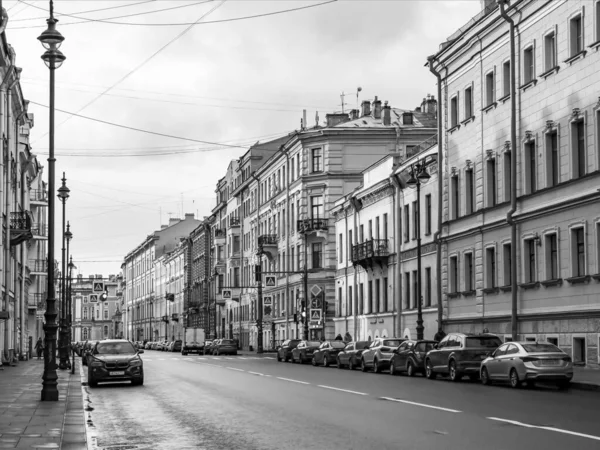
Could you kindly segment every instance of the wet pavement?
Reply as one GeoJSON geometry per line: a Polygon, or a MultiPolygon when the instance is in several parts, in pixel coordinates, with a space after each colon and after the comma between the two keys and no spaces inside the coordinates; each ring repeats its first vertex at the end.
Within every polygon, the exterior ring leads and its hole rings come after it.
{"type": "Polygon", "coordinates": [[[472,382],[456,383],[361,372],[277,362],[272,358],[245,356],[217,357],[147,351],[144,355],[145,386],[132,386],[128,383],[102,384],[95,388],[86,387],[88,434],[93,448],[106,450],[169,449],[266,449],[431,449],[460,449],[471,448],[504,449],[538,448],[553,449],[594,447],[600,445],[600,434],[597,430],[597,416],[600,394],[578,391],[561,392],[554,389],[529,389],[513,390],[507,387],[488,387],[472,382]]]}

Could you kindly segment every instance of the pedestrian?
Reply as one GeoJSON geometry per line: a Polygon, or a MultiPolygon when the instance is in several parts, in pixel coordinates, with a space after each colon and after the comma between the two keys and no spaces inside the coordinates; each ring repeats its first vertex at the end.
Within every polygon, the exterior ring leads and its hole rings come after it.
{"type": "Polygon", "coordinates": [[[446,335],[441,326],[440,326],[437,333],[435,334],[434,339],[435,341],[440,342],[446,335]]]}
{"type": "Polygon", "coordinates": [[[335,339],[337,341],[343,341],[343,339],[341,335],[342,334],[338,334],[335,339]]]}
{"type": "Polygon", "coordinates": [[[344,341],[348,343],[352,341],[352,337],[349,332],[346,332],[344,337],[344,341]]]}
{"type": "Polygon", "coordinates": [[[35,348],[37,352],[37,358],[40,359],[42,355],[44,347],[43,342],[41,337],[39,337],[37,342],[36,343],[35,348]]]}

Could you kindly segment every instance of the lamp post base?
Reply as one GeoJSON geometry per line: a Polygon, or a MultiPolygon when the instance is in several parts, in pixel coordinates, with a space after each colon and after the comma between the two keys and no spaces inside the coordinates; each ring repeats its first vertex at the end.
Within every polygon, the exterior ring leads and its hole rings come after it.
{"type": "Polygon", "coordinates": [[[416,329],[417,335],[417,340],[423,340],[424,338],[424,330],[423,321],[421,320],[417,320],[417,325],[416,329]]]}
{"type": "Polygon", "coordinates": [[[58,368],[61,370],[67,370],[69,367],[69,362],[67,349],[67,345],[66,341],[68,332],[63,325],[65,325],[63,320],[61,320],[61,324],[59,332],[59,363],[58,368]]]}

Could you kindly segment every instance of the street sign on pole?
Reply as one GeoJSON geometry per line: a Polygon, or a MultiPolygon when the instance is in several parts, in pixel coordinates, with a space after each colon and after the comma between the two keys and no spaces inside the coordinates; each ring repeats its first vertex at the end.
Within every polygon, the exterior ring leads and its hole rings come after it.
{"type": "Polygon", "coordinates": [[[273,275],[265,275],[265,286],[268,287],[276,287],[276,277],[273,275]]]}
{"type": "Polygon", "coordinates": [[[94,281],[93,284],[93,292],[104,292],[104,282],[102,281],[94,281]]]}
{"type": "Polygon", "coordinates": [[[321,319],[322,310],[320,309],[311,309],[310,316],[310,320],[313,321],[320,321],[321,319]]]}
{"type": "Polygon", "coordinates": [[[94,294],[90,294],[90,302],[97,302],[98,300],[98,295],[94,294]]]}
{"type": "Polygon", "coordinates": [[[230,289],[223,289],[222,292],[222,298],[225,300],[231,300],[232,298],[232,290],[230,289]]]}

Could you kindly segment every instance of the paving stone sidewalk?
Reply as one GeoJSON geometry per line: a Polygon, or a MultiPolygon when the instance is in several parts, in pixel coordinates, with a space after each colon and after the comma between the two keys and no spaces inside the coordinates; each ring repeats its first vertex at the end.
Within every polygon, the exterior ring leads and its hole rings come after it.
{"type": "Polygon", "coordinates": [[[87,450],[87,444],[84,409],[82,396],[81,377],[79,369],[80,359],[76,358],[75,374],[71,375],[70,370],[58,370],[58,380],[59,400],[55,402],[44,402],[40,401],[42,385],[43,360],[34,359],[27,361],[20,361],[16,367],[3,366],[4,370],[0,370],[0,449],[10,448],[78,450],[87,450]]]}

